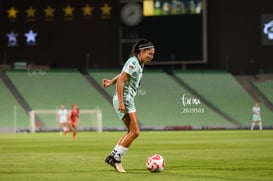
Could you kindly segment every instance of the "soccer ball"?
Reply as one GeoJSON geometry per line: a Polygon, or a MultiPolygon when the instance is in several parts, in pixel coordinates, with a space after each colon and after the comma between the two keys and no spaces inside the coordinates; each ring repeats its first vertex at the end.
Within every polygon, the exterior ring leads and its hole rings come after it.
{"type": "Polygon", "coordinates": [[[146,166],[149,171],[152,172],[160,172],[164,170],[165,164],[164,158],[162,156],[158,154],[155,154],[147,158],[146,162],[146,166]]]}

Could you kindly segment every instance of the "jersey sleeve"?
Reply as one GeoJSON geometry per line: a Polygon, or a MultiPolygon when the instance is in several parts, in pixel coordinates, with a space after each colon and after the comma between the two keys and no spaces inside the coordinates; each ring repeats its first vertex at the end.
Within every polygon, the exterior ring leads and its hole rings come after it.
{"type": "Polygon", "coordinates": [[[129,74],[130,75],[131,75],[135,72],[137,71],[137,61],[136,63],[135,59],[131,58],[132,59],[129,59],[125,65],[124,64],[123,71],[129,74]]]}

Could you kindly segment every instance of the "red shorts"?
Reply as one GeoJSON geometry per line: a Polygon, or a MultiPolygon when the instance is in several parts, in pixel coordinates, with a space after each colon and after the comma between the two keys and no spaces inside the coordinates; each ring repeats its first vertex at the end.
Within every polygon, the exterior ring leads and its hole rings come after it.
{"type": "Polygon", "coordinates": [[[70,125],[76,125],[77,127],[77,122],[72,120],[69,120],[68,123],[70,125]]]}

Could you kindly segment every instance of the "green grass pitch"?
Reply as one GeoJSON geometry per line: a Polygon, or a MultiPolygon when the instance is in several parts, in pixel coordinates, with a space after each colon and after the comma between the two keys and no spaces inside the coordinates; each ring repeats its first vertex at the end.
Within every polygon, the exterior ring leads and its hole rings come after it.
{"type": "Polygon", "coordinates": [[[6,181],[10,180],[14,181],[37,180],[42,181],[47,180],[66,181],[89,181],[118,180],[143,181],[148,180],[165,181],[180,180],[185,181],[189,180],[202,181],[216,181],[231,180],[238,181],[273,180],[273,130],[266,130],[261,132],[257,130],[253,131],[245,130],[237,131],[175,131],[171,132],[163,131],[154,132],[148,131],[142,131],[138,138],[132,145],[123,160],[123,165],[128,173],[118,173],[111,167],[104,163],[104,158],[108,155],[118,139],[125,132],[106,132],[102,133],[88,132],[79,132],[76,140],[72,140],[71,133],[65,136],[58,133],[14,134],[0,134],[0,181],[6,181]],[[164,157],[166,164],[165,170],[160,173],[151,173],[146,170],[145,163],[147,157],[154,153],[159,153],[164,157]]]}

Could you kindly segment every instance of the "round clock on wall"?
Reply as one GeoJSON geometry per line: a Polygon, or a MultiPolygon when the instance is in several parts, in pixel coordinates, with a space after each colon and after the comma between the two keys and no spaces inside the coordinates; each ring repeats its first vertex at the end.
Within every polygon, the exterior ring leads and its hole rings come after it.
{"type": "Polygon", "coordinates": [[[124,24],[128,25],[129,26],[135,26],[139,24],[142,21],[143,17],[142,6],[140,4],[136,3],[126,3],[121,9],[121,18],[124,24]]]}

